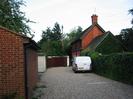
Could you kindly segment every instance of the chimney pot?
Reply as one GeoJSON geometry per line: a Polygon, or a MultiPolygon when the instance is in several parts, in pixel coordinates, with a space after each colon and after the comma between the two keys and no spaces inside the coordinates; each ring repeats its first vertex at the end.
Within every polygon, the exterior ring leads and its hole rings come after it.
{"type": "Polygon", "coordinates": [[[98,17],[96,14],[94,14],[91,16],[92,20],[92,24],[93,24],[97,23],[98,17]]]}

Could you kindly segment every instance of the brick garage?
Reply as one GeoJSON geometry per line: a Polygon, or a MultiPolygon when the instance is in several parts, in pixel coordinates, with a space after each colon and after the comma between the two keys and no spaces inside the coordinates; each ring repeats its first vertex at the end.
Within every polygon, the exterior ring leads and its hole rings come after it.
{"type": "Polygon", "coordinates": [[[22,96],[20,97],[24,97],[24,99],[30,99],[31,97],[32,90],[35,86],[37,82],[37,51],[38,47],[36,43],[32,40],[29,38],[19,34],[13,32],[5,28],[1,27],[0,28],[0,97],[4,95],[8,95],[13,93],[17,93],[17,97],[22,96]]]}

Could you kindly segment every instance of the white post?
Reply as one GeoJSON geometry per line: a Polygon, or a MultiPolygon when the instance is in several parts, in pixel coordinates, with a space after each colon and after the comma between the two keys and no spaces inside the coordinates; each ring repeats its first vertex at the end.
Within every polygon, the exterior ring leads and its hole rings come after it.
{"type": "Polygon", "coordinates": [[[44,56],[38,56],[38,72],[45,72],[46,70],[46,57],[44,56]]]}
{"type": "Polygon", "coordinates": [[[69,56],[67,56],[67,67],[69,67],[69,56]]]}

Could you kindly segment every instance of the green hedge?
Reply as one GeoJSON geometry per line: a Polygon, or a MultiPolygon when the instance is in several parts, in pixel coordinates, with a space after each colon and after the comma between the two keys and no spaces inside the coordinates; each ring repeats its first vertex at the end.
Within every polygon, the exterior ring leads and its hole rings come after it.
{"type": "Polygon", "coordinates": [[[0,96],[0,99],[15,99],[17,94],[16,93],[16,92],[9,94],[0,96]]]}
{"type": "Polygon", "coordinates": [[[95,58],[99,56],[100,54],[101,56],[101,53],[93,51],[91,51],[87,49],[84,50],[80,52],[82,53],[79,55],[84,56],[90,56],[91,58],[95,58]]]}
{"type": "Polygon", "coordinates": [[[93,60],[93,68],[94,72],[103,76],[108,77],[112,79],[120,81],[125,83],[132,84],[133,84],[133,53],[123,53],[119,54],[112,54],[108,55],[100,56],[94,59],[93,60]]]}

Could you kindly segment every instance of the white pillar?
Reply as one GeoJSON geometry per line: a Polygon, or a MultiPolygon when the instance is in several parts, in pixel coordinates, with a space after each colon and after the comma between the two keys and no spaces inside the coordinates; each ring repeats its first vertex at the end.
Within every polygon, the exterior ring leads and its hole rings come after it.
{"type": "Polygon", "coordinates": [[[69,67],[69,56],[67,56],[67,67],[69,67]]]}
{"type": "Polygon", "coordinates": [[[45,72],[46,70],[46,57],[44,56],[38,56],[38,72],[45,72]]]}

